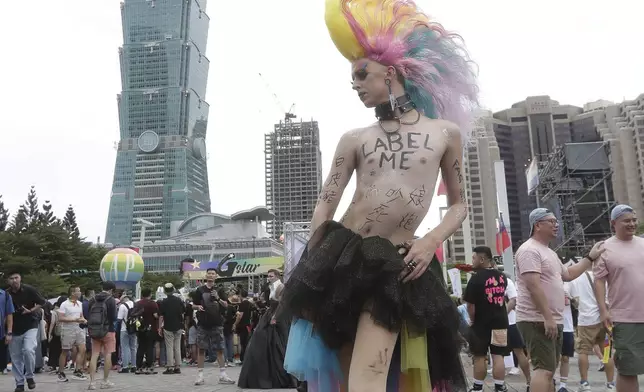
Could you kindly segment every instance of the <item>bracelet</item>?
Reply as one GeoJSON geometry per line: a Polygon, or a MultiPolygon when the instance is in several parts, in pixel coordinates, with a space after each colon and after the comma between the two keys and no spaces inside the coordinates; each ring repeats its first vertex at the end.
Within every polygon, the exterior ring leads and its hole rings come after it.
{"type": "Polygon", "coordinates": [[[583,257],[586,258],[592,263],[597,259],[594,259],[590,257],[590,253],[587,254],[583,257]]]}

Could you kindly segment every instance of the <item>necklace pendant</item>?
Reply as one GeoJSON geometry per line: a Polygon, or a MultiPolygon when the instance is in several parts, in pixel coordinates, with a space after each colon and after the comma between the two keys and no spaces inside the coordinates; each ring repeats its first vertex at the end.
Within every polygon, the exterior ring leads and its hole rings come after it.
{"type": "Polygon", "coordinates": [[[392,112],[396,112],[395,111],[397,104],[396,98],[395,98],[393,94],[390,94],[389,97],[389,99],[391,107],[392,112]]]}

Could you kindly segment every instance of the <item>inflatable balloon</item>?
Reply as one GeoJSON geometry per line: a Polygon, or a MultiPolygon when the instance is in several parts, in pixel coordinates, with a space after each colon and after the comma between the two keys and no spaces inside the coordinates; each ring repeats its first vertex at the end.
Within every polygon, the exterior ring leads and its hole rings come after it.
{"type": "Polygon", "coordinates": [[[117,286],[125,284],[134,284],[140,281],[144,272],[144,262],[141,256],[134,250],[127,248],[117,248],[108,252],[103,258],[99,268],[100,276],[103,281],[110,281],[116,283],[117,286]]]}

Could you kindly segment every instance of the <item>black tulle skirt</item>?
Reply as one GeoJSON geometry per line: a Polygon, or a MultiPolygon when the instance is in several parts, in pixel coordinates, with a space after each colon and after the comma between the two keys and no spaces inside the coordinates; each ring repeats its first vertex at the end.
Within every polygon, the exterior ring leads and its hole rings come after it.
{"type": "MultiPolygon", "coordinates": [[[[428,271],[419,278],[404,284],[398,279],[405,266],[398,248],[388,240],[380,237],[362,237],[335,221],[327,221],[313,234],[301,259],[286,283],[282,298],[280,311],[286,315],[310,321],[325,345],[332,349],[338,349],[346,344],[354,341],[360,314],[365,311],[370,312],[374,322],[391,331],[399,331],[404,321],[408,330],[428,334],[428,360],[432,385],[439,390],[466,391],[467,385],[460,359],[461,342],[458,336],[459,314],[442,281],[442,276],[428,271]]],[[[439,264],[435,257],[430,270],[434,271],[439,264]]],[[[392,359],[391,369],[397,366],[392,359]]]]}
{"type": "Polygon", "coordinates": [[[271,306],[262,316],[253,332],[245,352],[244,360],[238,382],[240,388],[264,389],[291,388],[297,388],[297,380],[286,372],[283,365],[291,320],[287,318],[276,316],[275,324],[270,324],[277,307],[277,302],[271,300],[271,306]]]}

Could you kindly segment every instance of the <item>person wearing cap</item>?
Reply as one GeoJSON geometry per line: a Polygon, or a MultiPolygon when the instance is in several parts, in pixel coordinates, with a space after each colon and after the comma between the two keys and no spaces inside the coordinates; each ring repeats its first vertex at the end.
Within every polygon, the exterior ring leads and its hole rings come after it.
{"type": "Polygon", "coordinates": [[[627,205],[618,205],[611,212],[611,224],[615,234],[604,242],[605,251],[593,268],[595,279],[595,291],[602,321],[608,330],[612,327],[612,335],[615,352],[614,360],[617,371],[616,389],[620,392],[634,392],[639,391],[638,375],[644,374],[644,239],[635,235],[637,228],[637,218],[634,209],[627,205]],[[605,302],[606,286],[608,286],[608,307],[605,302]]]}
{"type": "Polygon", "coordinates": [[[532,392],[550,392],[553,384],[553,374],[557,368],[563,345],[563,315],[565,303],[564,281],[572,281],[581,275],[605,250],[599,241],[580,262],[570,267],[564,266],[555,252],[547,246],[556,238],[559,226],[556,218],[552,212],[544,208],[537,208],[529,214],[530,238],[521,245],[515,256],[518,294],[516,307],[517,325],[525,341],[534,370],[532,375],[530,388],[532,392]]]}
{"type": "Polygon", "coordinates": [[[165,344],[167,362],[166,369],[162,374],[180,374],[181,358],[181,341],[183,330],[185,306],[181,298],[177,296],[173,295],[175,289],[172,283],[167,283],[163,286],[166,297],[161,303],[160,310],[159,335],[163,335],[165,344]]]}

